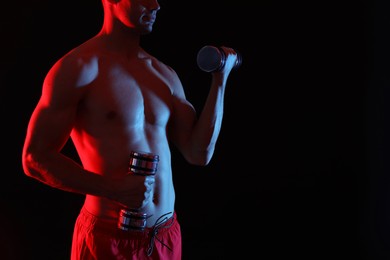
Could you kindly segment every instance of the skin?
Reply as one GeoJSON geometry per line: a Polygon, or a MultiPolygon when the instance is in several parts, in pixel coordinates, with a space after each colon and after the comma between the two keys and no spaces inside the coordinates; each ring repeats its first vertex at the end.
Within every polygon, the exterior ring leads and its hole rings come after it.
{"type": "Polygon", "coordinates": [[[157,0],[103,0],[104,12],[104,21],[100,32],[94,37],[70,51],[57,61],[48,72],[42,85],[42,94],[29,122],[22,155],[23,168],[26,175],[55,188],[85,195],[85,206],[88,211],[97,216],[116,219],[121,208],[137,209],[148,214],[147,227],[153,226],[158,217],[168,212],[174,212],[175,202],[175,193],[172,176],[170,144],[175,145],[189,164],[206,166],[211,160],[221,128],[226,82],[237,58],[236,53],[230,48],[222,47],[227,55],[226,63],[222,71],[212,73],[210,90],[201,113],[198,113],[186,98],[182,84],[174,70],[145,51],[140,45],[140,37],[151,32],[160,6],[157,0]],[[158,169],[155,176],[141,176],[128,173],[129,156],[132,151],[143,151],[159,155],[158,169]],[[70,137],[73,141],[82,165],[60,152],[70,137]]]}

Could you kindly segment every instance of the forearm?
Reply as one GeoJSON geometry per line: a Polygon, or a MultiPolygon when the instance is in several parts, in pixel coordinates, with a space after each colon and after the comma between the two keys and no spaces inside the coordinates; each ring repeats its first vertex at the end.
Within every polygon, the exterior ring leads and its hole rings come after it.
{"type": "Polygon", "coordinates": [[[31,154],[27,154],[24,156],[23,163],[24,170],[27,175],[51,187],[74,193],[85,194],[89,194],[98,196],[109,197],[110,192],[108,189],[112,186],[108,184],[109,180],[103,176],[87,171],[83,167],[73,160],[60,153],[53,153],[53,154],[42,156],[34,156],[31,154]]]}
{"type": "Polygon", "coordinates": [[[220,74],[212,76],[212,81],[209,93],[204,105],[203,109],[199,117],[197,122],[194,127],[192,137],[192,142],[194,149],[200,158],[204,158],[202,160],[206,164],[208,164],[214,154],[215,146],[217,142],[221,129],[224,112],[224,100],[226,81],[220,74]]]}

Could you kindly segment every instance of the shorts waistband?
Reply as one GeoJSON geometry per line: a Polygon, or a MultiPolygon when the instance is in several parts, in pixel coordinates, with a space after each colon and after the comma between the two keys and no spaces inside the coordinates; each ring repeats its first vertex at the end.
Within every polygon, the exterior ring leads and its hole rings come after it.
{"type": "Polygon", "coordinates": [[[151,234],[156,231],[156,226],[158,226],[158,233],[162,234],[169,231],[171,227],[178,225],[176,218],[176,212],[173,212],[172,216],[161,223],[155,225],[151,227],[147,227],[142,231],[129,231],[121,230],[118,226],[118,220],[112,219],[108,219],[96,216],[92,214],[83,206],[78,217],[78,218],[84,226],[91,231],[97,231],[106,232],[110,234],[115,234],[115,236],[119,238],[144,239],[149,239],[151,234]]]}

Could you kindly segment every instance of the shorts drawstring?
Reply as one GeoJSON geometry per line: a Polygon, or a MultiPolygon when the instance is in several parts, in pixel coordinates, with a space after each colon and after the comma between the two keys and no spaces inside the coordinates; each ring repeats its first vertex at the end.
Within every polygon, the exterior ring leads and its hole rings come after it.
{"type": "Polygon", "coordinates": [[[150,256],[151,256],[152,252],[153,252],[155,239],[157,239],[160,243],[166,247],[171,251],[173,250],[167,245],[160,240],[157,236],[158,232],[160,228],[167,228],[171,227],[174,222],[174,217],[169,218],[169,219],[165,216],[170,214],[173,212],[169,212],[165,214],[164,214],[157,219],[150,233],[150,238],[148,247],[147,251],[147,255],[150,256]],[[165,222],[169,220],[171,222],[168,224],[165,222]]]}

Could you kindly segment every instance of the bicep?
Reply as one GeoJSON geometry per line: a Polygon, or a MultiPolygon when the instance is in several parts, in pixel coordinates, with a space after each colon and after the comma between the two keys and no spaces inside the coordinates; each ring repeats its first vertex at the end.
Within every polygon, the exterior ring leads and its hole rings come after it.
{"type": "Polygon", "coordinates": [[[78,104],[83,94],[82,90],[75,87],[76,78],[71,76],[73,72],[66,69],[61,70],[59,62],[51,70],[46,77],[44,82],[40,99],[35,109],[32,114],[28,127],[25,147],[36,150],[49,151],[58,151],[62,149],[69,137],[75,121],[78,104]]]}
{"type": "Polygon", "coordinates": [[[195,122],[196,122],[196,112],[194,108],[191,103],[189,103],[186,99],[174,97],[173,102],[172,116],[171,118],[169,131],[171,143],[172,141],[178,149],[183,152],[188,146],[195,122]]]}
{"type": "Polygon", "coordinates": [[[172,91],[172,99],[171,106],[172,104],[171,115],[168,129],[168,133],[171,144],[172,143],[181,151],[184,156],[188,153],[189,145],[193,131],[193,129],[197,119],[197,114],[195,109],[193,105],[187,100],[183,86],[176,72],[172,68],[167,66],[163,66],[161,72],[167,80],[172,91]]]}
{"type": "Polygon", "coordinates": [[[70,107],[65,107],[49,106],[45,104],[45,102],[40,101],[34,111],[30,119],[27,131],[26,146],[35,150],[60,151],[67,141],[73,126],[75,115],[75,109],[70,107]]]}

